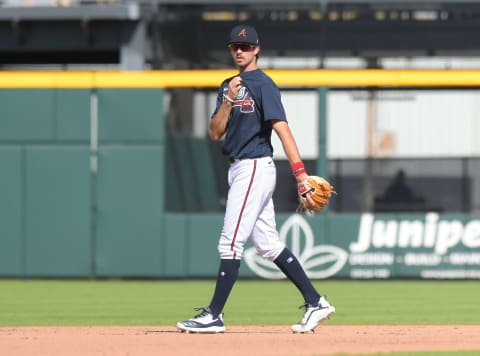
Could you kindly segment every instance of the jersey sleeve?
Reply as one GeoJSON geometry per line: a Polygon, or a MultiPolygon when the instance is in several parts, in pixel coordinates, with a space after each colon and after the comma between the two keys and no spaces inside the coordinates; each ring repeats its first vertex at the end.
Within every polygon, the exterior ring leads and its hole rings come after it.
{"type": "Polygon", "coordinates": [[[287,121],[285,110],[281,100],[281,94],[279,89],[273,82],[270,82],[261,89],[262,103],[264,117],[265,121],[276,120],[287,121]]]}
{"type": "Polygon", "coordinates": [[[213,113],[212,112],[211,118],[213,118],[218,111],[223,101],[223,91],[224,83],[222,83],[222,84],[219,88],[217,95],[216,104],[216,106],[213,113]]]}
{"type": "Polygon", "coordinates": [[[213,113],[212,112],[211,118],[213,118],[218,111],[223,101],[223,97],[224,93],[227,89],[228,84],[233,77],[231,77],[226,79],[225,79],[220,86],[218,90],[216,102],[216,106],[213,113]]]}

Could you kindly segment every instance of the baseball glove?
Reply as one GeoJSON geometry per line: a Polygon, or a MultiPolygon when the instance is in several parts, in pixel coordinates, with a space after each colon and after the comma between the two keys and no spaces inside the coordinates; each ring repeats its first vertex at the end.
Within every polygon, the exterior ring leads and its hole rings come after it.
{"type": "Polygon", "coordinates": [[[298,184],[299,206],[297,210],[300,211],[306,211],[310,213],[320,211],[327,205],[332,194],[336,194],[333,187],[330,183],[323,178],[316,176],[308,176],[308,178],[298,184]],[[307,195],[310,191],[310,198],[312,199],[307,199],[307,195]]]}

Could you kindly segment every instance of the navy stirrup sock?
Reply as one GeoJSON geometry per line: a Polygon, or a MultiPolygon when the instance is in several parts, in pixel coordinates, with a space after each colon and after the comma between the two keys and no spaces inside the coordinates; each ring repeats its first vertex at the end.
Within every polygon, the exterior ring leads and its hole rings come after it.
{"type": "Polygon", "coordinates": [[[308,304],[315,305],[318,303],[320,296],[308,278],[304,270],[300,264],[295,256],[286,248],[281,252],[281,254],[273,261],[278,267],[295,285],[299,290],[308,304]]]}
{"type": "Polygon", "coordinates": [[[220,263],[219,272],[218,270],[216,285],[214,294],[211,302],[209,306],[212,313],[215,318],[221,313],[226,303],[228,297],[239,274],[240,260],[222,259],[220,263]]]}

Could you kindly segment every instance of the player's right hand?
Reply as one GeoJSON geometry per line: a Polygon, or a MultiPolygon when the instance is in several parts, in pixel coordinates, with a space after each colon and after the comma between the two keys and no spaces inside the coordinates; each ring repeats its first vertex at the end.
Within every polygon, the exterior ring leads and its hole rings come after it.
{"type": "Polygon", "coordinates": [[[232,78],[229,83],[228,86],[228,96],[232,99],[236,99],[240,90],[242,86],[242,78],[239,76],[235,76],[237,77],[232,78]]]}

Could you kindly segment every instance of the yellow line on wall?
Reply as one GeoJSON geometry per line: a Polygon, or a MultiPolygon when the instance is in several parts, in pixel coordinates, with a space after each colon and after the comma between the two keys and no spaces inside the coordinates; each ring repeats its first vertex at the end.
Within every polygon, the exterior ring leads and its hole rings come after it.
{"type": "MultiPolygon", "coordinates": [[[[216,88],[226,78],[236,74],[235,70],[228,69],[220,70],[180,70],[124,72],[116,71],[53,71],[48,72],[28,71],[8,71],[0,72],[0,88],[157,88],[180,87],[201,87],[216,88]]],[[[292,70],[277,70],[265,70],[281,87],[316,87],[320,86],[335,87],[364,87],[368,86],[379,87],[471,87],[480,86],[480,70],[344,70],[292,70]]]]}

